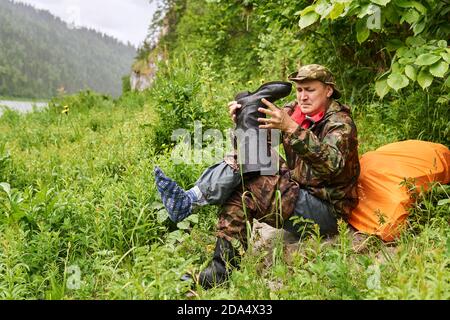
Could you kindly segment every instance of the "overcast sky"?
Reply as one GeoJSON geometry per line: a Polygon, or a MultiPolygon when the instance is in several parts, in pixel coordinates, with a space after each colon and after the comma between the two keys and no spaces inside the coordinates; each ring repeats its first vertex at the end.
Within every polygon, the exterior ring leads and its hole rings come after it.
{"type": "Polygon", "coordinates": [[[153,14],[156,9],[156,1],[144,0],[13,0],[16,2],[21,2],[30,4],[37,8],[47,10],[72,25],[79,26],[83,26],[95,29],[101,32],[112,36],[125,43],[129,42],[136,47],[143,42],[146,36],[153,14]]]}

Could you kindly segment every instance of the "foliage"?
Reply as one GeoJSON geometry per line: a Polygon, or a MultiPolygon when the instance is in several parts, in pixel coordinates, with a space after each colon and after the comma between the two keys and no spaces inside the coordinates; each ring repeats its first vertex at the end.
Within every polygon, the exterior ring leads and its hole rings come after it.
{"type": "Polygon", "coordinates": [[[397,91],[416,81],[424,89],[428,88],[436,77],[441,84],[444,78],[447,88],[450,84],[450,77],[447,73],[450,61],[450,50],[446,41],[450,35],[450,29],[448,22],[450,15],[450,5],[444,1],[430,0],[415,1],[403,0],[320,0],[298,12],[300,16],[299,25],[301,29],[307,28],[320,19],[321,23],[320,29],[325,24],[321,21],[327,20],[331,21],[343,19],[354,28],[359,45],[369,41],[369,46],[374,44],[378,46],[380,50],[386,50],[392,57],[390,69],[379,76],[376,87],[377,94],[382,98],[392,89],[397,91]]]}
{"type": "Polygon", "coordinates": [[[130,75],[127,75],[122,77],[122,94],[127,93],[131,91],[131,86],[130,75]]]}
{"type": "MultiPolygon", "coordinates": [[[[424,139],[448,144],[450,116],[448,106],[449,97],[436,78],[426,91],[416,90],[411,79],[409,85],[397,91],[392,90],[381,100],[377,98],[374,79],[389,69],[394,58],[387,50],[380,50],[391,35],[405,35],[410,31],[390,26],[388,34],[371,30],[368,38],[360,46],[354,27],[358,19],[350,15],[332,20],[326,18],[302,30],[297,26],[302,12],[311,1],[287,1],[212,0],[208,1],[170,0],[168,9],[174,22],[167,37],[161,38],[161,45],[170,49],[167,61],[160,61],[153,87],[142,93],[125,91],[118,99],[89,90],[70,96],[61,95],[52,99],[46,109],[25,114],[6,109],[0,118],[0,296],[5,299],[187,299],[187,293],[194,292],[197,299],[449,299],[450,228],[448,222],[449,186],[436,185],[427,192],[418,189],[405,232],[394,243],[383,243],[380,239],[355,234],[342,220],[339,224],[339,235],[331,239],[323,239],[315,228],[304,228],[305,238],[294,246],[285,244],[281,238],[274,239],[274,250],[257,249],[253,240],[239,268],[225,285],[206,291],[199,287],[189,292],[189,283],[178,280],[186,271],[196,273],[207,264],[213,253],[218,209],[212,206],[203,207],[177,226],[169,220],[156,190],[152,172],[156,164],[185,189],[190,188],[206,167],[207,163],[179,164],[173,162],[172,130],[184,128],[192,135],[195,121],[201,121],[204,131],[208,128],[226,129],[232,126],[226,105],[238,91],[255,89],[264,81],[284,79],[286,74],[296,68],[299,58],[304,63],[323,63],[332,68],[344,93],[342,101],[351,105],[358,128],[360,155],[390,142],[406,139],[424,139]]],[[[438,46],[422,35],[428,45],[438,46]]]]}
{"type": "MultiPolygon", "coordinates": [[[[0,293],[3,298],[24,299],[185,299],[189,284],[178,280],[187,271],[196,272],[207,263],[214,249],[213,229],[216,221],[217,207],[204,207],[177,227],[168,220],[157,194],[152,175],[153,165],[159,165],[185,188],[189,188],[204,169],[204,165],[174,165],[168,151],[157,155],[151,142],[153,117],[158,103],[150,98],[153,92],[127,93],[116,101],[89,91],[73,96],[62,97],[52,100],[48,109],[23,115],[10,111],[0,118],[0,176],[2,180],[0,184],[0,293]],[[66,105],[70,111],[63,114],[66,105]]],[[[227,285],[207,291],[195,287],[198,297],[205,299],[411,299],[422,298],[448,299],[448,248],[448,189],[438,185],[431,194],[425,193],[419,198],[411,214],[410,227],[393,248],[370,236],[361,250],[354,246],[352,233],[342,223],[338,238],[326,241],[313,231],[299,245],[288,259],[283,253],[288,247],[280,240],[271,256],[273,263],[269,265],[265,263],[268,252],[255,250],[244,257],[240,269],[235,271],[227,285]]],[[[361,126],[360,137],[370,148],[384,143],[381,139],[390,134],[392,140],[399,138],[387,123],[375,137],[373,131],[384,115],[367,108],[365,122],[357,122],[361,126]],[[381,118],[369,118],[371,114],[381,118]]]]}

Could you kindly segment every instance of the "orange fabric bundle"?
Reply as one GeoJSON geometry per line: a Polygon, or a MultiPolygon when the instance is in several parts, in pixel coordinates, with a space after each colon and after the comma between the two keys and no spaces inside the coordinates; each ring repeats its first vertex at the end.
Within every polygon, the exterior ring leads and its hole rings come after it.
{"type": "Polygon", "coordinates": [[[414,140],[406,141],[386,145],[374,151],[368,152],[361,157],[361,173],[358,185],[359,199],[359,205],[353,210],[348,222],[358,230],[370,234],[374,234],[386,241],[392,241],[399,233],[408,214],[407,209],[413,203],[405,187],[399,184],[405,179],[414,179],[416,186],[427,188],[429,183],[435,181],[445,184],[450,183],[450,150],[443,145],[429,142],[414,140]]]}

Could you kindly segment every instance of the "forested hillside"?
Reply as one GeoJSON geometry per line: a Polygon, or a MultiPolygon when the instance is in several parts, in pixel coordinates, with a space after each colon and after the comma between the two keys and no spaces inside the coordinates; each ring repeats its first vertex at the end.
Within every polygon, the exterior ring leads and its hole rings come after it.
{"type": "Polygon", "coordinates": [[[0,4],[0,96],[49,98],[56,94],[58,89],[64,88],[67,93],[73,93],[83,89],[90,88],[97,91],[118,96],[121,91],[121,77],[130,73],[130,66],[136,53],[135,48],[130,45],[124,45],[115,39],[85,28],[75,29],[68,28],[66,24],[46,11],[35,9],[28,5],[2,0],[0,4]]]}
{"type": "MultiPolygon", "coordinates": [[[[306,222],[302,226],[305,238],[289,246],[279,234],[270,244],[258,247],[258,235],[251,239],[238,269],[234,271],[226,283],[210,290],[180,279],[187,272],[197,274],[212,258],[216,238],[215,231],[219,210],[218,206],[202,206],[178,225],[170,221],[155,185],[153,170],[156,165],[186,189],[191,188],[204,170],[218,159],[211,156],[214,145],[207,135],[208,129],[218,129],[222,132],[233,127],[226,104],[240,91],[257,89],[265,81],[282,80],[301,63],[321,63],[333,70],[343,95],[340,101],[350,106],[358,130],[359,156],[390,143],[410,139],[430,141],[450,146],[449,34],[450,6],[447,0],[297,0],[166,0],[161,15],[156,15],[151,30],[160,25],[166,32],[156,47],[146,46],[154,56],[163,51],[153,86],[144,92],[124,92],[117,100],[91,91],[54,97],[46,110],[23,115],[7,109],[0,118],[0,298],[5,299],[321,299],[450,299],[450,185],[434,183],[425,191],[406,183],[400,186],[414,199],[402,232],[392,241],[386,242],[375,236],[354,232],[343,219],[339,219],[339,235],[325,240],[317,229],[306,222]],[[172,138],[181,128],[187,147],[172,138]],[[204,147],[201,155],[191,148],[193,143],[204,147]]],[[[276,102],[279,107],[296,97],[292,95],[276,102]]],[[[144,60],[146,52],[141,51],[139,57],[144,60]]],[[[224,139],[223,148],[231,147],[224,139]]]]}

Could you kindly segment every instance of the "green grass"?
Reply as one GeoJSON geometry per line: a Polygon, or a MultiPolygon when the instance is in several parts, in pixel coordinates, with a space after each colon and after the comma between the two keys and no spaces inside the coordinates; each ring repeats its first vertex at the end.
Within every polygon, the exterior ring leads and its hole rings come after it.
{"type": "MultiPolygon", "coordinates": [[[[174,165],[170,159],[170,149],[155,152],[153,128],[159,124],[149,95],[128,94],[116,101],[91,93],[85,93],[52,102],[46,111],[24,114],[8,111],[0,119],[0,208],[0,297],[6,299],[187,299],[188,284],[178,280],[187,271],[197,272],[206,265],[212,254],[215,242],[214,233],[217,207],[204,207],[189,219],[189,223],[176,226],[169,221],[157,195],[152,174],[153,167],[157,164],[186,188],[192,186],[205,165],[174,165]],[[61,113],[65,105],[69,106],[68,114],[61,113]]],[[[332,241],[325,241],[314,234],[302,243],[289,256],[283,253],[289,248],[279,239],[274,252],[250,250],[227,284],[209,291],[196,288],[193,299],[448,299],[450,290],[450,235],[449,220],[448,187],[436,186],[431,193],[421,194],[411,216],[409,228],[396,243],[386,244],[373,237],[366,238],[364,250],[352,248],[352,236],[344,222],[340,227],[340,234],[332,241]]],[[[361,152],[395,140],[395,132],[387,126],[374,135],[372,128],[376,125],[370,114],[359,118],[361,152]]]]}
{"type": "MultiPolygon", "coordinates": [[[[193,185],[207,164],[176,164],[171,158],[174,142],[170,140],[174,129],[187,128],[192,135],[195,121],[202,121],[204,131],[210,128],[223,130],[232,126],[226,105],[240,90],[254,90],[264,82],[283,79],[296,68],[298,63],[320,63],[331,67],[342,84],[345,102],[351,106],[358,129],[360,155],[391,142],[408,139],[421,139],[449,145],[450,129],[448,86],[436,78],[427,90],[411,86],[388,94],[381,102],[376,96],[373,84],[376,76],[389,68],[392,57],[385,57],[384,44],[375,38],[355,47],[355,39],[342,42],[342,34],[349,40],[354,34],[344,20],[331,25],[324,21],[330,33],[300,31],[293,15],[304,7],[301,1],[281,7],[269,2],[256,6],[224,1],[223,6],[212,3],[175,1],[170,14],[171,32],[158,43],[165,56],[158,64],[158,75],[151,90],[140,94],[127,92],[117,100],[88,91],[51,100],[47,109],[24,114],[6,109],[0,117],[0,298],[5,299],[439,299],[448,300],[450,291],[450,192],[447,186],[436,185],[427,193],[418,192],[405,231],[395,242],[385,243],[373,236],[359,238],[341,221],[338,236],[330,240],[321,239],[314,230],[308,230],[310,236],[294,245],[275,239],[274,251],[258,250],[252,241],[239,269],[234,271],[226,284],[208,291],[196,287],[193,293],[180,278],[185,272],[197,272],[207,265],[214,249],[218,207],[204,207],[178,225],[170,222],[157,194],[152,173],[156,164],[185,188],[193,185]]],[[[390,30],[385,39],[403,39],[403,30],[390,30]]],[[[20,98],[0,97],[7,100],[25,100],[20,98]]]]}

